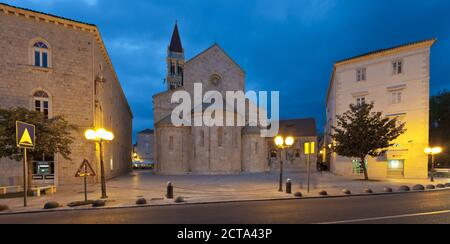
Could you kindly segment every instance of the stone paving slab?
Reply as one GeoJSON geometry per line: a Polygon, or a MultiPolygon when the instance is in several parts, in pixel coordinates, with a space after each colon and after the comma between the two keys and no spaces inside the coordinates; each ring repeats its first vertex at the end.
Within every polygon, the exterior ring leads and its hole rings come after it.
{"type": "MultiPolygon", "coordinates": [[[[162,205],[175,204],[173,200],[165,198],[167,181],[171,181],[174,185],[175,197],[182,196],[187,203],[258,200],[281,199],[295,198],[292,194],[278,193],[278,173],[227,175],[192,175],[162,176],[143,171],[137,171],[130,174],[109,181],[107,181],[108,198],[107,207],[118,207],[133,206],[138,198],[146,198],[149,205],[162,205]]],[[[354,194],[364,194],[364,189],[369,188],[376,192],[382,192],[386,186],[397,190],[400,186],[405,185],[412,187],[417,184],[427,185],[432,183],[425,179],[413,180],[407,179],[362,181],[360,178],[342,177],[327,173],[314,173],[311,178],[311,192],[307,194],[307,174],[302,172],[287,172],[286,179],[291,179],[293,183],[293,192],[301,192],[304,197],[311,197],[318,196],[319,191],[325,190],[330,195],[343,196],[342,189],[348,189],[354,194]]],[[[35,197],[29,197],[29,207],[24,208],[22,198],[6,199],[0,199],[0,204],[8,205],[10,209],[1,213],[7,213],[42,210],[45,203],[51,201],[56,201],[63,205],[63,209],[72,209],[66,206],[71,202],[84,200],[83,184],[78,186],[63,186],[58,188],[58,192],[54,195],[45,195],[39,198],[35,197]]],[[[100,185],[88,185],[89,200],[97,200],[100,195],[100,185]]],[[[450,179],[444,178],[438,178],[434,184],[441,184],[450,183],[450,179]]],[[[74,209],[85,209],[85,205],[74,209]]]]}

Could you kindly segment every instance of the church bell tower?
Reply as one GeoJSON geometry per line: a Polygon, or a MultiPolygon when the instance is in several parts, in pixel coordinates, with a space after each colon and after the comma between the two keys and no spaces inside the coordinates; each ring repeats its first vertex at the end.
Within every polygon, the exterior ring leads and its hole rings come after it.
{"type": "Polygon", "coordinates": [[[168,90],[173,90],[183,86],[183,72],[185,59],[184,56],[184,50],[181,41],[178,28],[178,24],[176,22],[174,29],[169,47],[168,46],[167,59],[167,75],[166,79],[168,87],[168,90]]]}

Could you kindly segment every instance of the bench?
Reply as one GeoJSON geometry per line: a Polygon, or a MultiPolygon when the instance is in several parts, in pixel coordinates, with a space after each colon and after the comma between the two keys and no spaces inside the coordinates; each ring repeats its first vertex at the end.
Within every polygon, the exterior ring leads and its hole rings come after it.
{"type": "Polygon", "coordinates": [[[45,193],[46,194],[52,194],[52,195],[56,193],[56,186],[41,186],[37,187],[32,187],[31,190],[33,194],[33,196],[40,197],[43,190],[45,193]]]}
{"type": "Polygon", "coordinates": [[[21,186],[4,186],[0,187],[0,195],[6,195],[10,189],[15,189],[16,193],[20,192],[21,188],[21,186]]]}

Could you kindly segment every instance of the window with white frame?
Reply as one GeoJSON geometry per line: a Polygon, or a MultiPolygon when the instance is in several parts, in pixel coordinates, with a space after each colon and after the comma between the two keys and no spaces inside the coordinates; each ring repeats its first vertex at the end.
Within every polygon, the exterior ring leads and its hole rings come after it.
{"type": "Polygon", "coordinates": [[[46,92],[42,91],[37,91],[39,92],[35,92],[33,98],[33,102],[34,110],[38,112],[42,112],[46,118],[49,118],[50,114],[50,100],[49,96],[46,92]]]}
{"type": "Polygon", "coordinates": [[[358,96],[360,97],[356,97],[356,105],[360,106],[361,105],[362,105],[366,103],[366,97],[364,96],[358,96]]]}
{"type": "Polygon", "coordinates": [[[401,60],[397,60],[393,62],[393,74],[396,75],[403,74],[403,61],[401,60]]]}
{"type": "Polygon", "coordinates": [[[397,92],[392,92],[391,95],[391,103],[394,104],[401,104],[403,99],[403,93],[400,91],[395,91],[397,92]]]}
{"type": "Polygon", "coordinates": [[[366,68],[360,68],[356,70],[356,80],[359,81],[365,81],[366,79],[366,68]]]}
{"type": "Polygon", "coordinates": [[[33,44],[32,51],[32,55],[33,59],[32,64],[33,66],[45,68],[49,68],[51,63],[50,56],[50,49],[48,44],[42,41],[38,41],[34,43],[33,44]]]}

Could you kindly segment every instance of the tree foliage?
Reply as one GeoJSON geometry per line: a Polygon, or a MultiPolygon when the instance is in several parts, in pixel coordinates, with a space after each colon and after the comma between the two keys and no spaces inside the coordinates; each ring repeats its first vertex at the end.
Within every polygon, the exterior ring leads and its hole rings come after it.
{"type": "Polygon", "coordinates": [[[360,159],[364,172],[366,181],[369,179],[367,169],[365,162],[367,156],[378,157],[385,153],[389,147],[393,146],[392,142],[406,131],[404,123],[399,123],[397,118],[389,118],[385,117],[379,112],[373,112],[374,104],[350,105],[350,110],[342,115],[337,116],[337,126],[333,128],[332,138],[336,142],[332,149],[340,156],[360,159]]]}
{"type": "Polygon", "coordinates": [[[432,96],[430,103],[430,141],[433,146],[440,146],[444,147],[444,151],[442,155],[440,155],[439,159],[445,161],[450,162],[450,105],[450,91],[444,90],[436,96],[432,96]]]}
{"type": "Polygon", "coordinates": [[[70,159],[71,151],[70,146],[75,141],[71,133],[77,129],[76,126],[69,124],[63,117],[59,116],[48,119],[42,113],[28,110],[24,108],[12,108],[10,109],[0,109],[0,158],[5,157],[19,161],[23,159],[23,154],[21,149],[17,148],[16,143],[16,121],[21,121],[35,125],[36,129],[36,136],[35,149],[32,153],[32,155],[50,155],[59,154],[66,159],[70,159]]]}

